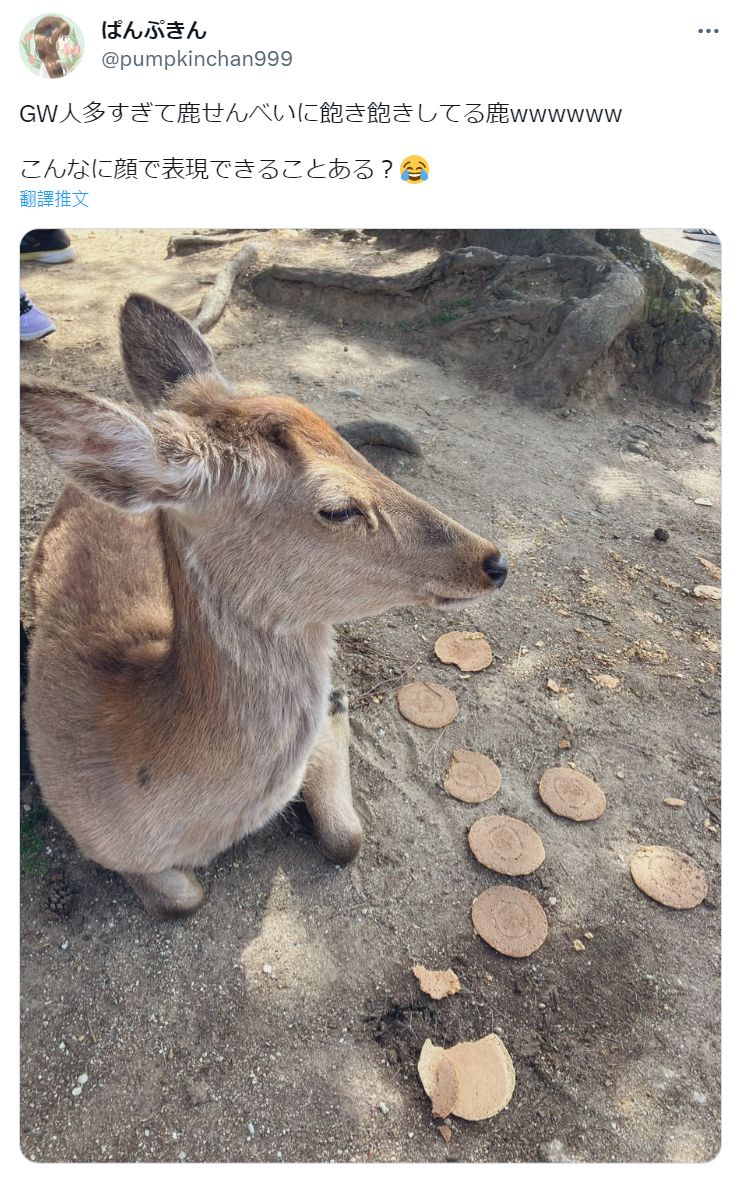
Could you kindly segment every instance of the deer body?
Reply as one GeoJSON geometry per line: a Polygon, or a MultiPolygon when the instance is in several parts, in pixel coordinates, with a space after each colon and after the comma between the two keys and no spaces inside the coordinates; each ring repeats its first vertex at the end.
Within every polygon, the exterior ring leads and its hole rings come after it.
{"type": "Polygon", "coordinates": [[[174,866],[199,867],[273,817],[298,793],[308,755],[324,719],[330,687],[331,631],[325,624],[296,639],[207,616],[208,600],[198,599],[186,568],[187,549],[180,549],[160,513],[128,516],[69,487],[64,491],[36,548],[31,578],[37,623],[31,651],[27,716],[33,761],[51,810],[74,835],[82,851],[105,866],[123,872],[152,873],[174,866]],[[75,791],[59,764],[64,751],[75,766],[75,791]]]}
{"type": "Polygon", "coordinates": [[[123,308],[122,333],[127,372],[150,414],[65,390],[26,388],[22,404],[23,422],[70,478],[37,542],[30,577],[36,628],[30,650],[26,713],[32,762],[46,803],[89,858],[124,875],[151,913],[161,916],[190,912],[204,897],[192,871],[264,824],[302,790],[327,855],[342,862],[357,854],[362,832],[350,795],[346,698],[331,692],[332,623],[411,601],[468,600],[503,580],[506,567],[497,550],[381,476],[314,414],[286,398],[240,398],[217,377],[208,348],[186,321],[152,301],[134,295],[123,308]]]}

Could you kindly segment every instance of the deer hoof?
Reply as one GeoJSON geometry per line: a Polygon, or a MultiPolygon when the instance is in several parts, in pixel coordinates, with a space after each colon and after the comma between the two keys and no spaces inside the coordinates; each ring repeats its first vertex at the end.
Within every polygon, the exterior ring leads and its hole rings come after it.
{"type": "Polygon", "coordinates": [[[363,838],[363,833],[360,826],[327,836],[322,833],[320,843],[324,855],[333,863],[341,865],[350,863],[358,856],[363,838]]]}

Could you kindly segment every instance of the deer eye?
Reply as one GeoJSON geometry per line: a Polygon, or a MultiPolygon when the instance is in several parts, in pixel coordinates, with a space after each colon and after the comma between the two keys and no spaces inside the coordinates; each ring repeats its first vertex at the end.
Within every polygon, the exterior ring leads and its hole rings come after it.
{"type": "Polygon", "coordinates": [[[332,523],[340,523],[345,521],[352,517],[362,514],[359,509],[351,505],[338,509],[327,509],[319,510],[319,515],[324,519],[332,523]]]}

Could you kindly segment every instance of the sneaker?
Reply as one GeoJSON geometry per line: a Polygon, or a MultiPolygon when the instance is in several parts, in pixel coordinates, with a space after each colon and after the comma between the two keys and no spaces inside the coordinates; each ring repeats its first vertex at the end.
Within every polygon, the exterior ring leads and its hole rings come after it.
{"type": "Polygon", "coordinates": [[[701,242],[720,244],[720,238],[713,231],[706,229],[683,229],[682,233],[684,237],[701,242]]]}
{"type": "Polygon", "coordinates": [[[32,261],[50,264],[64,263],[73,259],[76,255],[76,250],[71,246],[69,236],[64,230],[56,229],[40,229],[29,231],[22,239],[20,245],[20,260],[25,262],[32,261]]]}
{"type": "Polygon", "coordinates": [[[27,342],[40,339],[54,332],[56,328],[52,320],[47,316],[28,299],[22,290],[20,296],[20,342],[27,342]]]}

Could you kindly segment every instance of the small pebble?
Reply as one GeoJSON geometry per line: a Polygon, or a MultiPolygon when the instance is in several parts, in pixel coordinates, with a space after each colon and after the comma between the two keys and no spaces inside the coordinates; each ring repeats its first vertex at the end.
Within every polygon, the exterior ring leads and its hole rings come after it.
{"type": "Polygon", "coordinates": [[[264,964],[262,969],[264,973],[269,975],[272,974],[273,969],[272,965],[268,964],[264,964]]]}
{"type": "Polygon", "coordinates": [[[581,952],[585,950],[585,946],[583,942],[578,939],[573,940],[573,947],[576,951],[581,952]]]}
{"type": "Polygon", "coordinates": [[[253,1137],[255,1134],[255,1129],[253,1123],[249,1122],[247,1125],[247,1131],[249,1135],[253,1137]]]}
{"type": "Polygon", "coordinates": [[[362,393],[354,389],[350,388],[346,388],[339,391],[341,396],[350,399],[362,399],[362,393]]]}
{"type": "Polygon", "coordinates": [[[85,1085],[88,1081],[88,1074],[84,1073],[77,1077],[77,1083],[80,1085],[85,1085]]]}
{"type": "Polygon", "coordinates": [[[654,530],[654,538],[661,542],[667,542],[669,538],[669,532],[663,528],[659,527],[654,530]]]}
{"type": "Polygon", "coordinates": [[[390,1113],[389,1108],[386,1103],[380,1101],[378,1108],[381,1113],[386,1116],[390,1113]]]}
{"type": "Polygon", "coordinates": [[[72,1094],[75,1098],[82,1094],[82,1087],[78,1085],[72,1089],[72,1094]]]}
{"type": "Polygon", "coordinates": [[[646,457],[649,456],[650,450],[649,445],[644,439],[631,439],[627,444],[627,449],[632,452],[646,457]]]}

